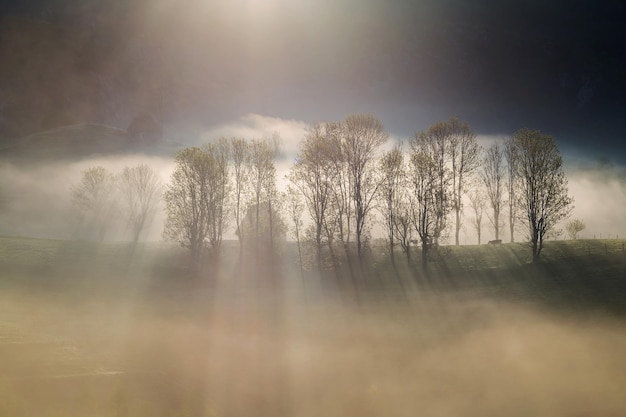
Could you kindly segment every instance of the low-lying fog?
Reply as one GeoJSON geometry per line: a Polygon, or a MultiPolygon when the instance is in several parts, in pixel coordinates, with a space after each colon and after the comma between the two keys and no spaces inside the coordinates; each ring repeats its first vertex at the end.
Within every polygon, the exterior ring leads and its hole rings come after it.
{"type": "Polygon", "coordinates": [[[407,299],[356,304],[334,302],[327,299],[305,300],[294,294],[271,295],[252,291],[217,298],[200,289],[191,299],[175,292],[149,300],[126,295],[109,298],[96,295],[76,300],[68,295],[32,294],[3,291],[0,298],[0,415],[131,416],[414,416],[617,416],[626,414],[626,335],[624,324],[602,316],[569,317],[496,301],[409,293],[407,299]]]}
{"type": "MultiPolygon", "coordinates": [[[[80,214],[71,203],[71,187],[79,182],[82,170],[99,165],[114,173],[119,173],[126,166],[133,167],[142,163],[148,165],[160,175],[163,184],[167,184],[174,165],[173,157],[134,155],[104,157],[62,162],[16,163],[0,160],[0,235],[30,236],[67,239],[84,239],[88,237],[81,222],[80,214]]],[[[570,193],[574,198],[574,209],[570,218],[582,218],[587,228],[579,235],[583,238],[605,238],[626,237],[626,223],[622,215],[623,207],[626,207],[626,184],[624,168],[596,165],[566,166],[570,193]]],[[[161,206],[150,226],[141,234],[141,240],[160,240],[164,216],[161,206]]],[[[466,203],[465,222],[461,237],[461,244],[475,244],[477,240],[471,224],[473,214],[466,203]]],[[[105,236],[106,240],[130,240],[130,233],[121,222],[113,222],[105,236]]],[[[290,153],[277,162],[277,179],[282,190],[285,182],[284,178],[293,160],[294,149],[289,148],[290,153]]],[[[488,219],[484,219],[485,229],[489,237],[491,233],[488,219]]],[[[227,230],[226,239],[236,239],[232,230],[227,230]]],[[[508,227],[504,227],[502,238],[508,242],[508,227]]],[[[524,237],[521,230],[517,241],[524,237]]]]}

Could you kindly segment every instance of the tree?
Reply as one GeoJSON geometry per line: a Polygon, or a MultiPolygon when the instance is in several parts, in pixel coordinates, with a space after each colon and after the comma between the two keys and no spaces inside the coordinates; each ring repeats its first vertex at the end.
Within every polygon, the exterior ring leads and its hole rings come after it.
{"type": "Polygon", "coordinates": [[[164,195],[167,215],[163,234],[166,239],[179,242],[182,246],[190,249],[194,267],[198,265],[209,242],[215,254],[219,251],[223,226],[223,218],[227,181],[224,176],[227,171],[222,165],[224,156],[210,144],[205,150],[195,147],[184,149],[178,153],[175,160],[176,166],[164,195]]]}
{"type": "Polygon", "coordinates": [[[512,138],[510,138],[504,142],[504,154],[507,164],[507,184],[508,196],[509,216],[510,238],[511,243],[514,243],[515,221],[517,215],[516,198],[517,163],[518,156],[517,153],[517,149],[512,138]]]}
{"type": "Polygon", "coordinates": [[[272,206],[277,195],[276,184],[276,172],[274,161],[277,151],[275,144],[267,140],[253,139],[249,145],[249,154],[248,163],[249,181],[251,193],[251,202],[250,206],[255,210],[254,217],[255,227],[250,231],[254,231],[255,242],[260,243],[261,210],[267,210],[267,216],[270,224],[268,230],[270,234],[269,243],[272,247],[274,242],[272,234],[274,230],[271,224],[273,220],[273,216],[275,211],[272,206]]]}
{"type": "MultiPolygon", "coordinates": [[[[346,256],[349,256],[349,246],[353,229],[353,185],[349,168],[347,155],[347,151],[344,144],[343,126],[341,122],[327,122],[325,125],[326,136],[328,141],[328,156],[330,159],[330,165],[332,182],[331,187],[331,199],[329,209],[326,216],[326,223],[329,225],[327,235],[333,230],[333,234],[342,245],[346,256]]],[[[328,244],[333,244],[330,240],[328,244]]],[[[331,252],[334,252],[331,247],[331,252]]]]}
{"type": "Polygon", "coordinates": [[[438,122],[428,128],[428,130],[417,133],[412,145],[415,148],[424,155],[426,159],[422,158],[421,164],[428,162],[429,175],[435,175],[434,190],[432,190],[434,200],[432,201],[434,218],[434,225],[432,231],[432,239],[434,244],[438,245],[443,232],[446,227],[446,220],[450,210],[450,203],[449,182],[451,174],[447,166],[448,160],[448,145],[450,128],[446,122],[438,122]]]}
{"type": "Polygon", "coordinates": [[[479,165],[480,149],[475,135],[467,123],[464,123],[455,118],[451,118],[448,123],[449,133],[449,142],[448,151],[451,163],[452,191],[452,204],[455,214],[455,244],[459,246],[459,236],[462,225],[463,198],[467,181],[472,173],[476,170],[479,165]]]}
{"type": "Polygon", "coordinates": [[[500,229],[502,226],[500,222],[500,218],[503,195],[503,180],[504,174],[503,153],[499,143],[494,143],[488,148],[483,160],[483,164],[482,179],[485,186],[487,195],[492,211],[492,215],[488,216],[494,229],[496,241],[500,239],[500,229]]]}
{"type": "Polygon", "coordinates": [[[133,234],[133,242],[137,242],[144,227],[149,224],[155,213],[157,205],[161,197],[162,188],[161,181],[156,173],[147,165],[141,164],[135,167],[125,167],[119,176],[118,183],[124,212],[127,219],[127,223],[133,234]]]}
{"type": "Polygon", "coordinates": [[[479,190],[480,189],[475,189],[470,195],[470,206],[474,213],[474,217],[472,223],[477,233],[478,243],[480,246],[481,242],[481,237],[482,223],[483,215],[486,204],[486,199],[484,193],[479,190]]]}
{"type": "Polygon", "coordinates": [[[410,159],[411,164],[410,175],[411,191],[410,196],[411,220],[414,228],[420,239],[422,250],[422,269],[427,272],[428,251],[440,232],[441,221],[449,212],[449,206],[447,202],[447,195],[442,195],[440,167],[437,160],[438,156],[437,147],[432,146],[430,139],[424,135],[419,135],[410,141],[411,150],[410,159]]]}
{"type": "Polygon", "coordinates": [[[273,262],[270,258],[281,251],[286,240],[286,235],[288,228],[286,223],[283,219],[278,210],[276,205],[270,205],[268,200],[262,200],[260,208],[255,207],[255,203],[250,204],[247,209],[242,222],[242,226],[247,236],[251,236],[246,241],[246,248],[258,255],[261,254],[260,259],[264,259],[268,262],[264,264],[258,263],[254,265],[258,267],[268,266],[273,267],[273,262]]]}
{"type": "Polygon", "coordinates": [[[573,219],[566,224],[565,228],[568,236],[571,240],[575,240],[578,238],[578,234],[586,228],[585,222],[579,219],[573,219]]]}
{"type": "Polygon", "coordinates": [[[387,142],[388,136],[381,121],[372,115],[366,114],[349,115],[344,121],[344,150],[350,178],[354,213],[357,250],[358,257],[362,260],[364,243],[367,237],[366,233],[367,219],[370,212],[380,183],[377,177],[374,164],[379,148],[387,142]]]}
{"type": "Polygon", "coordinates": [[[240,244],[240,256],[243,250],[244,234],[242,229],[243,211],[245,204],[248,179],[249,153],[249,147],[247,141],[243,138],[231,138],[230,143],[230,151],[234,181],[234,212],[236,233],[240,244]]]}
{"type": "Polygon", "coordinates": [[[105,168],[101,166],[97,166],[88,169],[82,172],[80,182],[71,188],[72,200],[74,204],[84,215],[87,222],[90,223],[95,230],[98,240],[103,241],[107,229],[111,222],[116,207],[115,184],[115,176],[105,168]]]}
{"type": "Polygon", "coordinates": [[[304,211],[304,205],[301,196],[295,188],[291,186],[288,186],[283,198],[286,202],[287,212],[292,225],[291,232],[297,243],[298,254],[301,273],[302,275],[303,267],[303,261],[301,243],[301,236],[304,225],[302,219],[302,215],[304,211]]]}
{"type": "Polygon", "coordinates": [[[321,256],[328,211],[331,203],[334,176],[335,172],[332,164],[331,153],[333,149],[328,125],[317,123],[307,132],[295,163],[291,168],[288,177],[292,184],[303,196],[305,205],[312,222],[312,239],[314,240],[317,266],[321,268],[321,256]]]}
{"type": "Polygon", "coordinates": [[[394,148],[383,155],[380,161],[380,170],[382,179],[379,196],[380,204],[380,209],[383,217],[388,239],[391,260],[395,265],[394,248],[394,238],[396,234],[397,217],[401,214],[399,214],[401,190],[404,186],[404,159],[402,151],[399,146],[395,146],[394,148]]]}
{"type": "Polygon", "coordinates": [[[408,184],[406,186],[401,188],[399,192],[403,193],[399,199],[399,203],[397,207],[397,211],[394,217],[394,235],[407,259],[407,263],[410,262],[410,251],[412,235],[411,207],[409,202],[409,198],[407,195],[407,188],[410,188],[408,184]]]}
{"type": "Polygon", "coordinates": [[[215,143],[210,143],[205,146],[204,151],[209,164],[209,174],[207,180],[207,187],[208,191],[204,203],[206,208],[208,227],[207,239],[216,256],[219,253],[222,241],[223,233],[228,224],[228,209],[230,197],[231,187],[229,175],[230,145],[227,139],[221,138],[215,143]]]}
{"type": "Polygon", "coordinates": [[[533,261],[538,263],[543,246],[544,237],[561,221],[569,216],[573,199],[568,195],[567,180],[563,171],[563,164],[561,155],[553,138],[538,131],[523,129],[516,132],[513,137],[515,147],[518,157],[517,174],[519,178],[520,188],[518,203],[520,210],[520,218],[528,227],[532,249],[533,261]]]}

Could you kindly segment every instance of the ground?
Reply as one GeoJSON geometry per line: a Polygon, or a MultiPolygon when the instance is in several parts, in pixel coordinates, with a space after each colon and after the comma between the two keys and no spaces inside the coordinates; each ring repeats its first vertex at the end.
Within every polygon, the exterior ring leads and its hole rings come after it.
{"type": "Polygon", "coordinates": [[[237,245],[226,246],[221,269],[207,268],[198,278],[187,267],[185,250],[164,244],[125,245],[10,238],[0,238],[0,416],[321,416],[413,416],[417,413],[432,416],[544,416],[625,415],[626,325],[623,307],[625,264],[621,241],[549,242],[542,266],[527,265],[530,250],[525,245],[454,247],[431,262],[431,277],[414,276],[411,268],[399,267],[397,277],[385,257],[375,255],[367,276],[334,284],[332,272],[322,277],[306,270],[303,275],[288,255],[279,268],[236,268],[237,245]],[[270,269],[281,278],[267,280],[270,269]]]}

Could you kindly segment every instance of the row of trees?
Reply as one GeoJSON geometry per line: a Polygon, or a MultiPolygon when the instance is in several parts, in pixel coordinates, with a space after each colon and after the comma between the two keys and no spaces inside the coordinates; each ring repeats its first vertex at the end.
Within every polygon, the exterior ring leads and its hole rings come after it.
{"type": "MultiPolygon", "coordinates": [[[[380,214],[393,262],[397,245],[410,261],[411,245],[420,244],[424,268],[430,250],[437,247],[451,229],[458,246],[466,200],[475,214],[473,221],[480,243],[483,213],[487,215],[494,229],[496,240],[500,240],[503,212],[508,205],[511,242],[520,224],[527,230],[534,260],[539,259],[547,233],[569,215],[572,200],[567,193],[567,182],[562,169],[562,159],[553,138],[538,131],[523,129],[504,142],[482,149],[469,125],[456,119],[437,123],[409,139],[407,151],[399,143],[389,150],[389,137],[380,120],[371,115],[351,115],[341,122],[314,123],[303,139],[299,153],[287,175],[288,185],[283,193],[278,191],[275,162],[279,154],[279,140],[224,138],[200,148],[186,148],[176,155],[174,171],[164,193],[166,219],[163,236],[189,248],[196,262],[207,252],[219,255],[224,232],[232,226],[239,240],[240,252],[246,247],[273,251],[284,238],[287,227],[282,217],[287,216],[302,260],[304,244],[310,246],[314,264],[320,267],[327,258],[335,265],[354,253],[359,261],[364,258],[376,219],[375,213],[380,214]]],[[[153,176],[146,166],[126,168],[117,181],[125,202],[136,240],[145,223],[144,205],[160,193],[156,181],[149,187],[138,179],[153,176]]],[[[108,174],[98,167],[84,173],[81,184],[73,190],[78,206],[97,205],[93,183],[104,183],[108,174]]]]}
{"type": "Polygon", "coordinates": [[[199,261],[207,250],[214,256],[219,256],[225,230],[233,223],[240,245],[240,251],[244,251],[244,244],[250,239],[249,246],[258,249],[265,246],[272,253],[280,236],[284,236],[285,225],[279,214],[281,201],[276,184],[276,170],[274,161],[278,153],[278,142],[274,140],[246,140],[241,138],[223,139],[200,148],[196,147],[184,149],[175,158],[176,166],[164,195],[167,216],[163,235],[167,239],[179,242],[183,246],[189,248],[195,262],[199,261]]]}

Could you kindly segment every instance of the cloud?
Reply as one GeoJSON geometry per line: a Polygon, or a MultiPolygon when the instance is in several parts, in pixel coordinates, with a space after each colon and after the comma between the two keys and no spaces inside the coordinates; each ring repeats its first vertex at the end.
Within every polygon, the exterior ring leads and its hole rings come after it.
{"type": "Polygon", "coordinates": [[[236,120],[215,126],[202,134],[201,137],[204,142],[209,142],[214,141],[221,137],[242,137],[249,140],[253,139],[270,138],[277,134],[281,140],[281,151],[287,159],[291,159],[297,154],[300,143],[305,136],[308,124],[304,121],[267,116],[251,113],[243,116],[236,120]]]}

